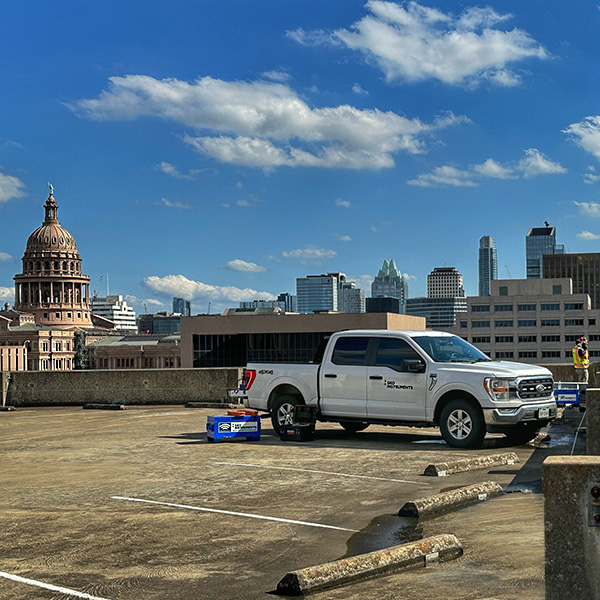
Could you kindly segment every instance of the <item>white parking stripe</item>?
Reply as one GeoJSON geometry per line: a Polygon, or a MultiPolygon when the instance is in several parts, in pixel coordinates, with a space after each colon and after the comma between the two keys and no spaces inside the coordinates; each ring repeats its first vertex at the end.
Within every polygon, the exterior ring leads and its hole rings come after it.
{"type": "Polygon", "coordinates": [[[357,530],[349,529],[333,526],[316,523],[294,520],[244,513],[201,507],[149,500],[129,497],[113,496],[112,499],[116,499],[166,506],[206,512],[230,515],[280,522],[294,524],[352,532],[357,532],[357,530]]]}
{"type": "Polygon", "coordinates": [[[18,582],[46,589],[63,594],[85,599],[90,600],[108,600],[108,599],[73,590],[66,588],[53,585],[7,573],[0,572],[0,577],[1,577],[18,582]]]}
{"type": "Polygon", "coordinates": [[[375,480],[395,482],[404,483],[419,484],[424,482],[419,482],[399,479],[387,478],[372,476],[367,476],[341,473],[317,470],[298,468],[279,466],[275,466],[243,463],[225,462],[215,462],[219,465],[225,465],[247,467],[261,468],[265,469],[284,470],[296,471],[330,475],[344,477],[354,478],[375,480]]]}

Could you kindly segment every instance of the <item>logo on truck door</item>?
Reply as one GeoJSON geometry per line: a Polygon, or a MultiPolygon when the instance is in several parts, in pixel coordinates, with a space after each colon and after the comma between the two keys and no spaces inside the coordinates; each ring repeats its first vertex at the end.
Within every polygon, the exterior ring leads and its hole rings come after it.
{"type": "Polygon", "coordinates": [[[384,385],[389,389],[413,390],[414,389],[412,385],[406,385],[398,384],[394,381],[390,380],[384,380],[384,385]]]}

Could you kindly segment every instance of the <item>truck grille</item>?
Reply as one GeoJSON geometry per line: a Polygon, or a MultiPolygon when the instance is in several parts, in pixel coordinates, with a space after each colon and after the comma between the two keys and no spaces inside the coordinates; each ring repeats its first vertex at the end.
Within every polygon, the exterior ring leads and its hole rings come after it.
{"type": "Polygon", "coordinates": [[[544,377],[542,378],[524,378],[518,381],[517,395],[520,399],[529,400],[541,398],[545,398],[553,394],[553,379],[550,377],[544,377]]]}

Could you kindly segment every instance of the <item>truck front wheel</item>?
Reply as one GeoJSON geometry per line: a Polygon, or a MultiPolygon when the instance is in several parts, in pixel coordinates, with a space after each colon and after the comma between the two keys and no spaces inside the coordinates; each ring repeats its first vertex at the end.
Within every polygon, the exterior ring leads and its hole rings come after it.
{"type": "Polygon", "coordinates": [[[298,397],[287,394],[285,394],[279,397],[273,404],[271,411],[271,419],[274,431],[279,435],[281,430],[284,426],[292,424],[294,421],[294,410],[297,405],[304,404],[298,397]]]}
{"type": "Polygon", "coordinates": [[[486,433],[485,422],[481,410],[469,401],[462,399],[456,399],[448,403],[441,411],[439,423],[441,434],[447,444],[453,447],[464,448],[476,448],[481,447],[486,433]]]}

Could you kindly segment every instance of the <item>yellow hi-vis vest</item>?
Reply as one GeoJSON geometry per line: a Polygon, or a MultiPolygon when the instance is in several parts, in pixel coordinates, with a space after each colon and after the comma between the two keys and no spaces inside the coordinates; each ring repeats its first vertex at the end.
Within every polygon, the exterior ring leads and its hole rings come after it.
{"type": "Polygon", "coordinates": [[[587,369],[589,366],[589,357],[588,350],[584,350],[584,356],[583,358],[579,356],[579,346],[576,345],[572,351],[574,366],[577,369],[587,369]]]}

